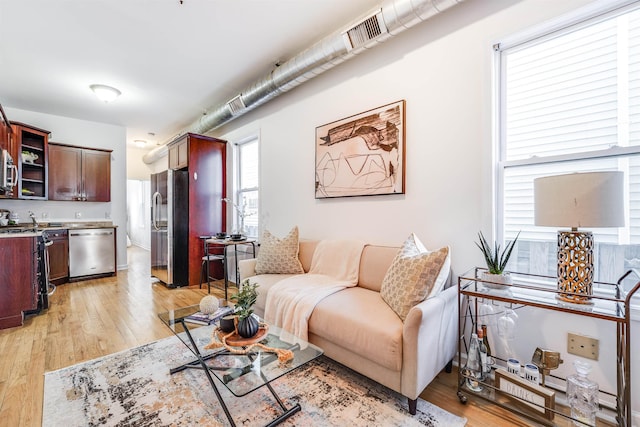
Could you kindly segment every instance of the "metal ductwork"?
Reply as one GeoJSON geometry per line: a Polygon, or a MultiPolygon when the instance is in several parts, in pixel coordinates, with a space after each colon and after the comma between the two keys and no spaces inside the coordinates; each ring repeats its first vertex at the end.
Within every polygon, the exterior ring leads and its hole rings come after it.
{"type": "MultiPolygon", "coordinates": [[[[303,83],[364,51],[406,30],[465,0],[387,0],[380,7],[351,24],[323,39],[304,51],[298,54],[246,88],[230,100],[222,104],[212,107],[210,112],[201,117],[179,133],[174,139],[188,133],[204,134],[223,125],[303,83]]],[[[158,147],[143,156],[143,161],[148,164],[152,163],[167,154],[167,143],[158,147]]]]}

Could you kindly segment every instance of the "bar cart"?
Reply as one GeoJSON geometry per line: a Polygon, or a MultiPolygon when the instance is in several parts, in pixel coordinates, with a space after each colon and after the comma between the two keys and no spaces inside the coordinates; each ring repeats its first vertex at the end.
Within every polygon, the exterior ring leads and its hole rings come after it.
{"type": "MultiPolygon", "coordinates": [[[[594,296],[590,305],[567,303],[558,298],[559,292],[555,286],[557,279],[553,277],[518,273],[510,273],[514,283],[508,285],[492,282],[482,278],[487,269],[475,267],[458,278],[459,302],[458,386],[457,395],[463,404],[470,398],[483,399],[540,424],[551,426],[556,425],[553,420],[563,418],[581,423],[564,411],[556,410],[554,403],[544,399],[545,385],[536,388],[540,393],[524,391],[517,383],[513,383],[511,388],[499,385],[500,379],[506,378],[503,369],[497,369],[505,366],[507,361],[492,355],[495,362],[490,373],[485,380],[479,381],[481,391],[474,391],[466,385],[468,379],[475,380],[464,367],[462,353],[467,353],[470,334],[478,329],[479,301],[496,301],[521,307],[527,306],[590,317],[615,322],[616,326],[617,384],[617,394],[601,392],[615,398],[615,408],[609,408],[615,412],[616,421],[619,426],[632,427],[631,410],[630,319],[631,299],[640,287],[640,281],[625,294],[622,288],[622,282],[634,272],[629,271],[615,283],[593,282],[601,289],[607,290],[604,294],[612,296],[594,296]],[[542,397],[537,400],[529,396],[542,397]]],[[[565,381],[567,379],[551,375],[556,380],[565,381]]],[[[555,386],[553,391],[564,392],[560,387],[555,386]]]]}

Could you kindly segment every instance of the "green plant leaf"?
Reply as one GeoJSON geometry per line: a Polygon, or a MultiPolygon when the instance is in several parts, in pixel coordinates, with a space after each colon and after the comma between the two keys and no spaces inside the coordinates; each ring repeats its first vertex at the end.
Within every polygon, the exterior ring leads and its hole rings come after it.
{"type": "Polygon", "coordinates": [[[481,231],[478,233],[479,243],[475,242],[476,246],[480,249],[484,257],[489,272],[493,274],[502,274],[504,271],[511,255],[516,242],[519,236],[520,232],[513,241],[506,245],[505,249],[501,252],[501,246],[496,242],[494,242],[493,249],[486,239],[481,231]]]}

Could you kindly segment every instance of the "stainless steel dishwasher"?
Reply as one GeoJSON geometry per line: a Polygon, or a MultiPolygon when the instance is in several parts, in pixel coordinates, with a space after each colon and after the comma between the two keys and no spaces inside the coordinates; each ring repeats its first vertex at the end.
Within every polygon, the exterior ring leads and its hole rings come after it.
{"type": "Polygon", "coordinates": [[[81,229],[69,230],[69,274],[71,278],[85,276],[102,274],[115,273],[116,266],[115,261],[115,232],[113,228],[97,228],[93,229],[81,229]]]}

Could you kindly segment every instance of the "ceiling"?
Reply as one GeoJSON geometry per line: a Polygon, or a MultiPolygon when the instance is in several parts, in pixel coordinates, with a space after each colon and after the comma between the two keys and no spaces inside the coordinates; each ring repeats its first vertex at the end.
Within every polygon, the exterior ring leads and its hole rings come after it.
{"type": "Polygon", "coordinates": [[[166,142],[213,106],[227,101],[242,89],[274,68],[276,63],[285,61],[329,34],[345,26],[382,3],[378,0],[185,0],[134,0],[0,0],[0,103],[4,106],[118,125],[126,127],[128,144],[138,139],[146,140],[148,149],[166,142]],[[96,98],[89,88],[90,84],[104,84],[118,88],[123,94],[111,103],[106,104],[96,98]]]}

